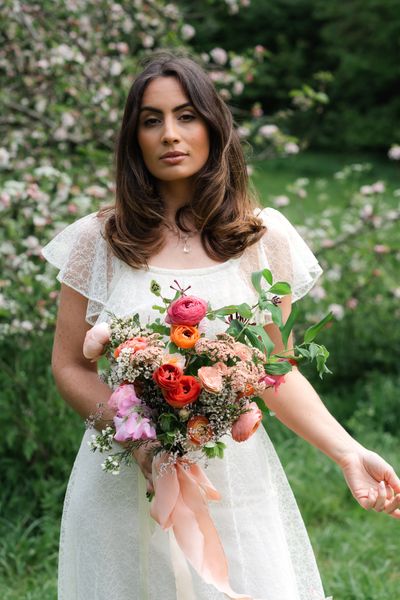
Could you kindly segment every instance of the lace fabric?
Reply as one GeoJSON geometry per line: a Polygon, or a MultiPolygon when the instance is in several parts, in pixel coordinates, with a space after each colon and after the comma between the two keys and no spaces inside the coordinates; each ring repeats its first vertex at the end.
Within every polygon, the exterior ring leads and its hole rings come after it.
{"type": "MultiPolygon", "coordinates": [[[[68,226],[54,237],[42,250],[42,254],[47,261],[59,269],[57,279],[80,293],[88,299],[86,319],[89,324],[94,324],[110,299],[120,279],[125,277],[128,271],[135,271],[113,255],[103,235],[103,222],[92,212],[68,226]]],[[[322,273],[322,269],[309,247],[286,217],[275,209],[266,207],[259,214],[268,229],[260,242],[246,249],[240,259],[228,261],[216,267],[185,270],[161,269],[151,269],[146,272],[158,275],[176,274],[189,275],[213,275],[224,267],[239,266],[239,275],[248,287],[249,299],[254,301],[256,297],[251,282],[251,272],[266,268],[271,270],[275,281],[286,281],[292,285],[292,303],[302,298],[313,286],[322,273]]],[[[267,312],[258,316],[263,325],[272,321],[270,314],[267,312]]],[[[137,301],[140,302],[141,294],[139,290],[137,301]]]]}
{"type": "MultiPolygon", "coordinates": [[[[62,518],[59,559],[59,600],[160,600],[178,600],[171,564],[169,536],[150,519],[148,504],[144,497],[143,477],[136,465],[122,469],[118,478],[104,473],[100,466],[105,456],[92,453],[86,445],[93,431],[89,430],[84,434],[68,485],[62,518]]],[[[154,299],[149,290],[151,280],[156,278],[166,296],[172,279],[191,286],[191,293],[207,299],[216,307],[235,302],[254,302],[255,294],[250,281],[251,271],[270,267],[276,280],[287,280],[293,285],[293,299],[297,300],[311,287],[321,270],[312,252],[285,217],[273,209],[266,209],[261,213],[268,229],[262,241],[247,250],[241,257],[209,268],[184,270],[164,269],[135,270],[112,256],[102,235],[102,224],[93,213],[77,221],[58,234],[43,250],[44,257],[59,269],[58,279],[88,298],[87,322],[92,323],[108,319],[107,310],[121,316],[137,311],[143,321],[160,315],[152,310],[154,299]]],[[[324,600],[324,593],[312,549],[296,503],[279,460],[265,430],[261,428],[246,442],[238,444],[228,437],[225,460],[211,460],[206,474],[221,493],[222,500],[209,506],[227,556],[232,587],[259,600],[324,600]]],[[[195,600],[224,600],[225,596],[206,584],[192,571],[195,600]]],[[[223,321],[209,321],[205,326],[206,335],[212,335],[226,328],[223,321]]],[[[260,315],[260,320],[268,322],[268,315],[260,315]]]]}

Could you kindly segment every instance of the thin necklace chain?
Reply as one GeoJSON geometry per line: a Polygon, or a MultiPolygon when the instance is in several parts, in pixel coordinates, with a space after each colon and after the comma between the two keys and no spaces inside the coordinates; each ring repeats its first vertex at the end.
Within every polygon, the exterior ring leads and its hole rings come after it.
{"type": "Polygon", "coordinates": [[[190,238],[194,236],[194,232],[184,232],[177,227],[166,223],[166,227],[179,239],[179,242],[183,242],[183,250],[182,248],[183,253],[187,254],[191,252],[191,247],[189,242],[190,238]]]}

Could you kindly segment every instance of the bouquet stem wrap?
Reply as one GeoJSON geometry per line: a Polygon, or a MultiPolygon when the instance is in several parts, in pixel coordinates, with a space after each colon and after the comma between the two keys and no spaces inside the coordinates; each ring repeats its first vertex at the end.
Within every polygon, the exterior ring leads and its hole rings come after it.
{"type": "MultiPolygon", "coordinates": [[[[250,596],[235,593],[229,584],[227,560],[219,537],[208,510],[207,500],[220,500],[220,494],[215,488],[198,465],[190,463],[184,459],[178,459],[176,463],[168,464],[168,453],[161,453],[153,458],[153,480],[155,495],[152,501],[150,512],[152,516],[164,530],[172,529],[176,541],[184,556],[203,579],[207,583],[213,584],[217,589],[233,600],[253,600],[250,596]],[[160,467],[165,465],[161,472],[160,467]]],[[[181,565],[183,575],[188,565],[181,565]]],[[[179,574],[175,573],[176,579],[179,580],[179,574]]],[[[179,569],[179,565],[173,565],[179,569]]]]}

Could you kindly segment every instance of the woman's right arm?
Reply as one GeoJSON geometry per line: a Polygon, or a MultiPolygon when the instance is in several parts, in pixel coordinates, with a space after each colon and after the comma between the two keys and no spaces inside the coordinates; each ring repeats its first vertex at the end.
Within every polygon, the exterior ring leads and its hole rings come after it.
{"type": "Polygon", "coordinates": [[[111,421],[114,415],[107,406],[107,402],[111,394],[111,390],[107,384],[101,381],[98,375],[96,363],[92,363],[83,356],[83,344],[86,332],[91,328],[85,319],[87,304],[87,298],[63,283],[61,288],[59,305],[52,356],[52,370],[58,390],[66,402],[79,414],[85,419],[99,411],[97,404],[102,403],[104,413],[102,419],[96,423],[96,428],[100,431],[107,425],[106,421],[111,421]]]}
{"type": "MultiPolygon", "coordinates": [[[[66,402],[79,414],[85,419],[99,411],[97,404],[102,403],[103,418],[96,422],[95,427],[100,431],[106,427],[112,420],[115,413],[106,406],[112,392],[108,385],[99,378],[97,371],[97,363],[92,363],[83,356],[83,345],[86,333],[91,327],[85,320],[87,305],[87,299],[67,285],[62,284],[60,294],[59,305],[52,356],[52,370],[58,390],[66,402]]],[[[133,453],[146,480],[148,492],[153,492],[152,477],[152,454],[146,450],[146,446],[142,446],[133,453]]]]}

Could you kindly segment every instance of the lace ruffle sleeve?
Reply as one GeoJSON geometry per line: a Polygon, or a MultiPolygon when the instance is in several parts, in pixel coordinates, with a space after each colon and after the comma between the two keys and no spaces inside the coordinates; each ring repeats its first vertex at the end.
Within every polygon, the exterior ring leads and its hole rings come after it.
{"type": "Polygon", "coordinates": [[[51,241],[42,248],[41,252],[44,258],[59,270],[57,277],[59,281],[67,285],[87,298],[88,302],[86,316],[86,321],[93,325],[107,301],[112,273],[112,255],[102,234],[102,222],[94,212],[69,225],[55,236],[51,241]]]}
{"type": "Polygon", "coordinates": [[[292,303],[306,295],[313,286],[322,273],[322,269],[317,259],[310,248],[287,218],[277,210],[272,208],[265,208],[259,214],[267,228],[262,240],[260,251],[262,267],[269,268],[273,275],[274,281],[285,281],[291,284],[292,291],[292,303]]]}

